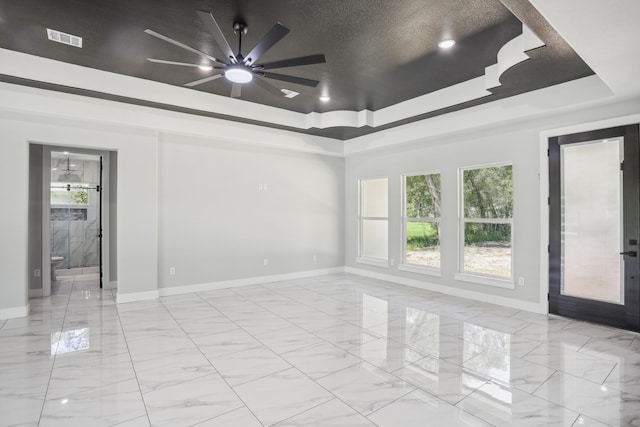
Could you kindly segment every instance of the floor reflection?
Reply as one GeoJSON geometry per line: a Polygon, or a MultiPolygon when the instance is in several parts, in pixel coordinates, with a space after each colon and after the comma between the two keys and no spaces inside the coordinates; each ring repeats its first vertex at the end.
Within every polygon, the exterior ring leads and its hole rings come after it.
{"type": "Polygon", "coordinates": [[[90,328],[81,328],[83,329],[67,330],[68,331],[55,332],[51,334],[51,355],[57,355],[86,350],[90,348],[90,328]]]}

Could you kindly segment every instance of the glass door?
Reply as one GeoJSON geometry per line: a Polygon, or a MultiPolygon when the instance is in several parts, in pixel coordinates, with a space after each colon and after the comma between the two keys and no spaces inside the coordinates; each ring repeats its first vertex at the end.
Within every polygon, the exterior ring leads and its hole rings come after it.
{"type": "Polygon", "coordinates": [[[640,187],[638,125],[620,127],[549,138],[550,199],[549,296],[549,309],[550,313],[633,330],[640,330],[639,252],[639,191],[640,187]]]}

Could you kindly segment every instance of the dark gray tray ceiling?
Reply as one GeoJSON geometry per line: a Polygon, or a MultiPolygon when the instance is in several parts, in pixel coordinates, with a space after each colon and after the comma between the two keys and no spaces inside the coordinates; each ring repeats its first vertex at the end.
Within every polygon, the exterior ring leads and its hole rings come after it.
{"type": "MultiPolygon", "coordinates": [[[[144,34],[147,27],[215,56],[223,56],[214,40],[195,13],[197,9],[211,11],[235,51],[238,42],[231,26],[235,18],[242,17],[250,28],[243,40],[244,54],[278,21],[292,31],[262,57],[262,63],[318,53],[325,53],[327,63],[285,69],[287,74],[321,81],[317,89],[287,83],[281,86],[301,93],[294,98],[277,97],[250,83],[242,89],[243,100],[303,113],[339,110],[376,110],[483,75],[486,67],[495,63],[498,50],[507,42],[521,33],[521,21],[529,26],[547,45],[530,52],[531,59],[515,66],[501,76],[501,85],[487,97],[407,119],[378,128],[289,129],[295,131],[341,139],[348,139],[401,124],[553,85],[594,74],[526,0],[392,0],[276,0],[219,1],[115,0],[92,1],[80,0],[0,0],[0,47],[60,61],[179,86],[207,75],[197,69],[149,63],[147,57],[168,59],[181,62],[198,62],[198,56],[144,34]],[[46,37],[46,27],[84,37],[84,47],[80,49],[50,42],[46,37]],[[438,49],[437,42],[449,35],[457,40],[456,47],[446,51],[438,49]],[[325,87],[332,100],[325,104],[317,100],[325,87]]],[[[248,120],[110,95],[4,76],[0,80],[103,98],[288,129],[255,120],[248,120]]],[[[229,97],[231,86],[225,79],[218,79],[191,89],[229,97]]]]}

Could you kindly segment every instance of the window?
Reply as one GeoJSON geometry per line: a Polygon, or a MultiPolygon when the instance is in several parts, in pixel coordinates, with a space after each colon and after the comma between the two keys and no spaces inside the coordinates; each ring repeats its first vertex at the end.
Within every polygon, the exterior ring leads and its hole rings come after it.
{"type": "Polygon", "coordinates": [[[376,178],[378,179],[359,180],[359,246],[358,261],[375,265],[383,266],[387,267],[388,251],[388,178],[376,178]]]}
{"type": "Polygon", "coordinates": [[[440,269],[440,228],[441,206],[440,173],[435,173],[418,175],[403,176],[404,192],[403,237],[404,254],[403,261],[400,269],[412,271],[415,266],[424,272],[423,268],[437,273],[440,269]]]}
{"type": "Polygon", "coordinates": [[[505,287],[513,288],[512,275],[512,232],[513,198],[512,164],[502,164],[486,167],[468,168],[460,170],[460,239],[460,255],[458,279],[505,287]]]}
{"type": "Polygon", "coordinates": [[[51,184],[50,201],[51,205],[88,205],[89,201],[89,184],[79,183],[73,183],[53,182],[51,184]]]}

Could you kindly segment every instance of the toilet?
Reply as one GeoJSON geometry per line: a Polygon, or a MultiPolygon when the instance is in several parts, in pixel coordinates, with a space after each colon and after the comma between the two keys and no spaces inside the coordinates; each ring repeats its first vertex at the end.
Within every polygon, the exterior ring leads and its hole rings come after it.
{"type": "Polygon", "coordinates": [[[56,268],[64,261],[64,257],[57,256],[53,256],[52,258],[51,256],[51,282],[56,281],[56,277],[55,272],[56,268]]]}

